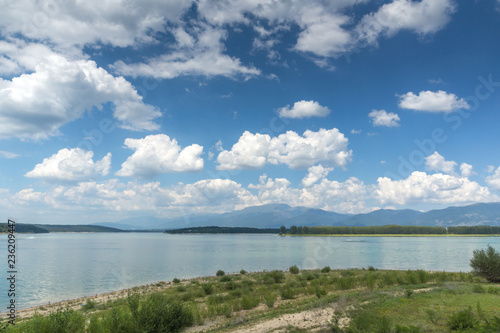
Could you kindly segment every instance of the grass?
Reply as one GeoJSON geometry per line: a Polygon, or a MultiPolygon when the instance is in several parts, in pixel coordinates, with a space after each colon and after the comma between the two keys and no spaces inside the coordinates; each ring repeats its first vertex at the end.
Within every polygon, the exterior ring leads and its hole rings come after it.
{"type": "MultiPolygon", "coordinates": [[[[244,326],[280,317],[289,314],[328,308],[335,309],[335,315],[323,318],[316,328],[329,332],[449,332],[453,326],[481,332],[496,332],[496,324],[500,330],[500,285],[488,283],[482,278],[466,273],[429,272],[420,270],[410,271],[397,271],[365,269],[333,270],[329,268],[320,270],[300,270],[300,274],[278,271],[221,275],[171,283],[166,283],[134,288],[127,297],[100,303],[90,300],[83,306],[16,322],[16,326],[9,326],[6,332],[31,332],[36,325],[43,325],[48,333],[55,327],[61,331],[73,332],[99,332],[105,329],[115,332],[132,332],[140,327],[146,332],[153,332],[157,323],[150,318],[156,318],[163,327],[169,327],[169,323],[161,318],[169,315],[176,319],[181,317],[172,313],[187,313],[184,326],[206,325],[197,330],[208,332],[236,332],[244,326]],[[155,313],[158,307],[168,312],[155,313]],[[69,326],[60,326],[66,321],[69,326]]],[[[300,332],[309,330],[291,324],[287,331],[300,332]]]]}

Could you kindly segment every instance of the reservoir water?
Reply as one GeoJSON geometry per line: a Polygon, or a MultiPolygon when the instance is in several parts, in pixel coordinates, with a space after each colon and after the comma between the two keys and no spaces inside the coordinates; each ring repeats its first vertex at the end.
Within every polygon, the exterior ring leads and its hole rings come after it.
{"type": "MultiPolygon", "coordinates": [[[[19,309],[142,285],[160,281],[169,281],[176,277],[180,279],[213,275],[220,269],[226,272],[275,270],[285,270],[293,264],[301,268],[321,268],[328,265],[333,269],[346,268],[365,268],[369,266],[382,269],[420,269],[436,271],[470,271],[469,263],[473,250],[486,248],[488,243],[500,251],[500,237],[280,237],[275,235],[242,234],[236,235],[171,235],[159,233],[52,233],[48,234],[16,234],[16,308],[19,309]]],[[[0,306],[5,313],[8,302],[7,259],[7,235],[0,235],[0,271],[2,275],[0,285],[0,306]]]]}

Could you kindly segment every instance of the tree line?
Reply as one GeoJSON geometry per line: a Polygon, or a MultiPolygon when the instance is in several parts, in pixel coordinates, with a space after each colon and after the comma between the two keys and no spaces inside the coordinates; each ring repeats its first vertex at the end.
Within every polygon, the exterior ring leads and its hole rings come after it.
{"type": "Polygon", "coordinates": [[[284,225],[280,229],[280,234],[290,234],[294,235],[307,234],[345,235],[351,234],[354,235],[365,234],[369,235],[376,234],[424,234],[422,235],[431,234],[482,234],[500,234],[500,227],[485,226],[457,227],[450,227],[414,226],[388,225],[380,226],[317,226],[313,227],[303,226],[297,226],[293,225],[288,230],[284,225]]]}

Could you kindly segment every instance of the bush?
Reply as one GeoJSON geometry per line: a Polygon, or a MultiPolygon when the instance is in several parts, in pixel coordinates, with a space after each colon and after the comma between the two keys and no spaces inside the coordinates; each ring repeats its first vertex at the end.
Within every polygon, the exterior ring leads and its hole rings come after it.
{"type": "Polygon", "coordinates": [[[213,292],[213,286],[211,284],[207,283],[203,284],[202,285],[203,291],[204,291],[206,295],[211,295],[213,292]]]}
{"type": "Polygon", "coordinates": [[[240,269],[240,274],[243,275],[247,273],[243,268],[241,271],[240,269]]]}
{"type": "Polygon", "coordinates": [[[324,266],[326,267],[322,268],[321,273],[329,273],[331,270],[330,266],[324,266]]]}
{"type": "Polygon", "coordinates": [[[469,308],[458,312],[452,315],[448,321],[448,326],[450,330],[461,330],[466,329],[473,328],[476,323],[476,321],[473,315],[472,310],[470,307],[469,308]]]}
{"type": "Polygon", "coordinates": [[[293,274],[298,274],[299,272],[299,268],[295,265],[291,266],[289,268],[290,273],[293,274]]]}
{"type": "Polygon", "coordinates": [[[95,308],[96,307],[96,303],[92,300],[91,299],[87,299],[86,303],[83,305],[82,306],[82,310],[86,311],[87,310],[91,310],[95,308]]]}
{"type": "Polygon", "coordinates": [[[500,282],[500,254],[490,245],[488,245],[487,249],[475,250],[473,252],[473,257],[470,261],[470,265],[474,273],[483,277],[490,282],[500,282]]]}
{"type": "Polygon", "coordinates": [[[173,280],[174,284],[175,282],[176,284],[181,282],[178,278],[174,278],[173,280]]]}
{"type": "Polygon", "coordinates": [[[242,309],[247,310],[254,308],[259,305],[259,300],[257,297],[249,295],[243,295],[241,299],[241,305],[242,309]]]}
{"type": "Polygon", "coordinates": [[[263,278],[264,283],[267,284],[281,283],[284,282],[285,278],[284,272],[275,270],[275,271],[270,272],[265,274],[263,278]]]}
{"type": "Polygon", "coordinates": [[[16,324],[15,327],[19,332],[54,333],[58,333],[75,332],[75,333],[84,332],[85,322],[85,317],[79,312],[70,309],[64,310],[58,310],[47,316],[42,316],[37,314],[30,320],[28,322],[16,324]]]}
{"type": "Polygon", "coordinates": [[[139,324],[144,331],[149,332],[179,332],[182,328],[190,326],[194,323],[194,317],[192,311],[181,303],[173,300],[168,300],[164,295],[157,293],[153,293],[142,303],[138,314],[139,324]]]}
{"type": "Polygon", "coordinates": [[[216,276],[224,276],[225,274],[226,273],[222,270],[218,270],[216,273],[216,276]]]}
{"type": "Polygon", "coordinates": [[[295,293],[293,287],[289,285],[286,285],[281,288],[280,293],[282,299],[293,299],[295,295],[295,293]]]}
{"type": "Polygon", "coordinates": [[[230,276],[223,276],[220,278],[220,282],[228,282],[232,280],[230,276]]]}

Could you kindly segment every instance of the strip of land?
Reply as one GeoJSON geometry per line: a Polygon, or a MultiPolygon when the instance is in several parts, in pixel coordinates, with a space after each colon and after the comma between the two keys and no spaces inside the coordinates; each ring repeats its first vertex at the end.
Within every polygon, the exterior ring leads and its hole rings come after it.
{"type": "Polygon", "coordinates": [[[318,270],[302,271],[292,266],[288,272],[280,271],[232,274],[207,277],[156,283],[145,286],[23,310],[18,313],[19,317],[14,327],[8,327],[7,332],[21,332],[31,325],[50,325],[51,321],[62,317],[67,318],[68,324],[81,325],[84,332],[115,331],[120,327],[146,327],[150,318],[165,318],[169,316],[168,309],[177,303],[175,312],[179,323],[184,323],[183,332],[325,332],[349,330],[359,332],[372,332],[399,328],[399,332],[449,332],[453,320],[471,319],[470,323],[473,330],[496,328],[491,325],[500,324],[500,284],[487,283],[481,278],[468,273],[378,270],[372,267],[364,269],[332,270],[328,267],[318,270]],[[164,312],[156,317],[152,305],[165,300],[164,312]],[[42,316],[33,317],[36,312],[42,316]]]}

